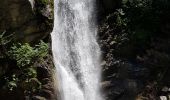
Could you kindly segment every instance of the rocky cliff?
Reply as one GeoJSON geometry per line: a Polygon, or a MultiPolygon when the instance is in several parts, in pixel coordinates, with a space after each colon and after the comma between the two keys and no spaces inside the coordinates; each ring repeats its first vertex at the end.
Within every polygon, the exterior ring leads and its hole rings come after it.
{"type": "MultiPolygon", "coordinates": [[[[168,96],[170,84],[169,76],[170,48],[170,34],[169,36],[170,28],[170,2],[166,0],[97,0],[97,4],[98,8],[96,8],[98,14],[99,34],[99,42],[102,52],[103,59],[101,63],[103,71],[102,82],[103,93],[106,100],[159,100],[159,96],[163,95],[168,96]]],[[[53,70],[53,65],[50,47],[50,32],[52,31],[53,23],[53,1],[49,0],[36,0],[30,3],[28,0],[3,0],[0,4],[0,10],[1,14],[0,19],[0,86],[0,99],[5,100],[55,100],[56,95],[55,95],[52,76],[53,70]],[[34,66],[33,68],[37,73],[35,78],[30,80],[33,85],[41,85],[41,88],[35,89],[33,87],[34,92],[29,92],[30,85],[21,84],[17,87],[13,81],[18,80],[17,78],[23,75],[23,71],[17,66],[17,62],[15,59],[11,59],[8,54],[12,45],[18,43],[24,44],[29,42],[30,46],[25,46],[30,48],[38,43],[41,40],[47,42],[49,46],[48,54],[40,60],[34,59],[34,63],[29,65],[34,66]],[[35,5],[31,7],[31,3],[35,5]],[[11,86],[14,91],[11,91],[11,86]],[[17,77],[13,74],[19,75],[17,77]],[[4,38],[2,38],[4,34],[4,38]]],[[[35,48],[30,50],[36,50],[35,48]]]]}
{"type": "MultiPolygon", "coordinates": [[[[144,1],[136,0],[127,0],[127,2],[122,2],[122,4],[116,8],[111,11],[104,11],[106,12],[99,21],[99,42],[102,50],[103,58],[102,67],[103,65],[103,80],[102,84],[105,94],[106,100],[160,100],[159,96],[167,96],[168,98],[169,92],[167,89],[169,88],[169,66],[168,62],[170,62],[170,56],[169,49],[170,51],[169,42],[170,38],[169,31],[169,6],[170,2],[168,0],[167,2],[159,0],[155,1],[149,0],[142,0],[144,1]]],[[[103,10],[101,13],[103,14],[103,10]]]]}
{"type": "MultiPolygon", "coordinates": [[[[34,42],[44,38],[47,37],[52,29],[52,26],[50,25],[50,21],[52,18],[52,10],[53,8],[47,6],[51,6],[50,4],[48,5],[42,3],[41,0],[34,0],[35,4],[34,8],[33,8],[28,0],[5,0],[0,2],[0,10],[1,14],[0,19],[0,31],[1,33],[5,31],[9,34],[13,34],[16,41],[20,40],[26,42],[34,42]]],[[[48,1],[51,2],[53,1],[48,1]]]]}
{"type": "MultiPolygon", "coordinates": [[[[27,0],[3,0],[0,4],[0,14],[1,12],[0,21],[0,76],[0,99],[5,100],[54,100],[55,98],[53,79],[53,70],[54,66],[53,65],[50,47],[50,33],[53,27],[53,0],[31,0],[30,2],[27,0]],[[9,52],[12,48],[13,44],[18,45],[18,51],[20,47],[21,52],[25,52],[25,57],[29,51],[27,50],[34,50],[31,46],[37,45],[40,40],[42,40],[48,43],[49,49],[48,54],[41,59],[37,59],[31,60],[32,62],[25,66],[25,68],[19,66],[17,60],[13,58],[11,60],[11,54],[9,57],[9,52]],[[26,46],[24,47],[24,43],[30,43],[26,46]],[[23,44],[20,46],[17,44],[19,43],[23,44]],[[23,51],[25,48],[26,51],[23,51]],[[33,5],[30,4],[35,4],[33,5]]],[[[24,55],[18,53],[23,59],[24,55]]]]}

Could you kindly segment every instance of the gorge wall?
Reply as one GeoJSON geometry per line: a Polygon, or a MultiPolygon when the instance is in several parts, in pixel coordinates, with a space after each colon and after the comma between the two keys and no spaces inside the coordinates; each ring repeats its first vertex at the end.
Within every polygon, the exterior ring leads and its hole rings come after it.
{"type": "Polygon", "coordinates": [[[169,7],[170,1],[164,1],[158,0],[154,1],[150,0],[127,0],[127,2],[123,2],[114,9],[110,11],[105,11],[104,17],[99,20],[99,42],[102,49],[103,57],[103,63],[102,61],[103,69],[103,87],[106,94],[106,100],[160,100],[159,96],[164,96],[168,98],[169,92],[165,89],[169,88],[169,78],[168,80],[169,72],[169,66],[168,62],[170,62],[170,52],[169,54],[170,47],[168,46],[170,37],[169,36],[169,7]]]}
{"type": "MultiPolygon", "coordinates": [[[[103,75],[101,84],[103,88],[103,95],[106,100],[159,100],[159,96],[165,95],[165,96],[169,95],[170,79],[169,81],[170,44],[170,34],[169,36],[170,28],[170,2],[166,0],[143,0],[143,2],[140,0],[98,0],[96,9],[98,13],[98,32],[99,36],[98,39],[102,52],[103,59],[101,63],[102,67],[103,75]]],[[[51,53],[51,43],[50,34],[53,28],[53,1],[49,0],[35,0],[35,8],[32,8],[30,2],[27,0],[2,0],[0,4],[0,34],[5,33],[5,36],[11,36],[6,38],[13,41],[4,46],[2,36],[0,36],[0,99],[5,100],[56,100],[56,95],[53,87],[53,65],[51,53]],[[5,88],[7,81],[11,79],[11,77],[6,81],[6,76],[10,76],[14,73],[20,73],[20,70],[17,65],[15,60],[5,57],[10,46],[14,43],[28,43],[32,46],[37,44],[41,40],[45,41],[49,46],[49,51],[47,56],[43,58],[42,62],[36,61],[34,64],[37,74],[36,78],[41,82],[41,89],[26,96],[21,83],[13,92],[5,88]]],[[[33,81],[37,84],[38,82],[33,81]]]]}
{"type": "MultiPolygon", "coordinates": [[[[28,0],[4,0],[6,1],[1,1],[0,8],[1,15],[0,18],[0,30],[1,32],[5,31],[10,34],[13,34],[16,40],[19,40],[27,42],[34,42],[45,38],[49,34],[52,29],[52,26],[50,26],[50,22],[48,25],[47,22],[48,20],[52,19],[52,9],[54,8],[47,7],[45,7],[50,5],[41,4],[41,0],[35,0],[35,8],[32,9],[32,8],[28,0]]],[[[51,2],[53,1],[48,0],[51,2]]]]}
{"type": "MultiPolygon", "coordinates": [[[[53,65],[50,47],[50,34],[53,28],[53,1],[51,0],[46,0],[46,3],[42,0],[35,0],[34,3],[34,8],[33,8],[28,0],[3,0],[0,4],[0,14],[1,12],[0,21],[0,35],[1,33],[0,42],[0,95],[0,99],[5,100],[55,100],[53,99],[57,96],[54,95],[54,90],[53,85],[54,87],[53,78],[53,65]],[[33,48],[29,46],[29,45],[33,46],[38,44],[40,40],[44,40],[43,41],[48,43],[49,47],[48,55],[40,60],[36,59],[32,60],[31,64],[30,64],[26,66],[23,66],[27,68],[20,68],[17,64],[16,60],[12,59],[8,56],[9,52],[8,52],[13,44],[18,45],[18,43],[20,43],[24,45],[24,43],[29,43],[25,49],[25,54],[26,54],[33,48]],[[32,93],[28,93],[31,89],[32,93]],[[32,78],[31,79],[33,73],[34,77],[32,78]],[[29,76],[28,78],[29,72],[31,76],[29,76]],[[28,83],[25,83],[27,79],[28,83]],[[42,89],[37,89],[37,88],[41,88],[42,89]],[[30,66],[32,67],[27,67],[30,66]]],[[[30,57],[29,56],[30,54],[26,56],[30,57]]],[[[21,45],[20,50],[22,47],[21,45]]],[[[22,56],[21,59],[23,58],[22,56]]]]}

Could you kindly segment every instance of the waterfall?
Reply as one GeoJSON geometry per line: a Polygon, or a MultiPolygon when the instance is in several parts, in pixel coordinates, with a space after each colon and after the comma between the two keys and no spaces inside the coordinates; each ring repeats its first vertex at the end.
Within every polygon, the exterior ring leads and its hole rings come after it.
{"type": "Polygon", "coordinates": [[[101,95],[100,92],[100,86],[101,68],[99,63],[100,61],[100,49],[96,39],[97,32],[95,22],[95,14],[94,10],[95,4],[95,0],[54,0],[54,28],[52,34],[51,32],[52,40],[52,47],[54,62],[56,69],[56,75],[58,91],[60,92],[60,97],[59,95],[60,100],[103,100],[101,95]]]}
{"type": "Polygon", "coordinates": [[[32,9],[34,8],[35,1],[33,0],[27,0],[30,2],[32,9]]]}

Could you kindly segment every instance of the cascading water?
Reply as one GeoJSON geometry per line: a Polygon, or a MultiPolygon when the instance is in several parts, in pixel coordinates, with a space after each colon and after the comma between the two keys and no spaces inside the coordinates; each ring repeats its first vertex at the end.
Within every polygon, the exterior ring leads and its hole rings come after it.
{"type": "Polygon", "coordinates": [[[102,100],[102,97],[100,93],[100,76],[101,72],[99,63],[100,59],[100,49],[97,43],[96,38],[96,29],[94,17],[95,16],[94,9],[95,0],[54,0],[54,9],[55,13],[54,26],[53,32],[51,33],[52,39],[52,48],[55,66],[56,66],[56,77],[60,94],[60,97],[57,97],[63,100],[102,100]]]}

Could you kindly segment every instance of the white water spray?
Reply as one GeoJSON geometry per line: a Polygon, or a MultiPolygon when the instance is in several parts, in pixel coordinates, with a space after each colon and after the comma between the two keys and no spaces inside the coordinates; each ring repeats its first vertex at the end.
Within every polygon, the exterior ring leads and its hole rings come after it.
{"type": "Polygon", "coordinates": [[[100,83],[101,68],[99,64],[100,60],[100,49],[97,43],[96,38],[96,34],[95,17],[94,8],[95,0],[54,0],[54,8],[55,14],[54,12],[55,17],[54,24],[54,28],[52,34],[51,33],[52,39],[52,48],[55,66],[56,68],[56,78],[58,82],[58,86],[60,94],[60,99],[63,100],[103,100],[101,95],[100,92],[100,87],[99,83],[100,83]]]}
{"type": "Polygon", "coordinates": [[[30,2],[32,9],[34,8],[35,1],[33,0],[27,0],[30,2]]]}

